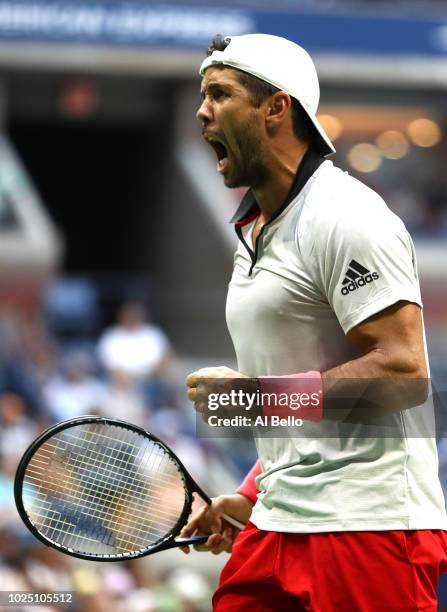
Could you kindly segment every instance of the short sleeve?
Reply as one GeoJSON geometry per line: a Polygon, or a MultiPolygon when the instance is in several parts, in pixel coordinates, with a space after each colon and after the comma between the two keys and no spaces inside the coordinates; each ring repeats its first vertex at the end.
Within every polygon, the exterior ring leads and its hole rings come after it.
{"type": "Polygon", "coordinates": [[[314,228],[320,227],[320,231],[314,236],[313,255],[309,256],[319,286],[337,317],[345,333],[362,321],[401,300],[412,302],[422,306],[417,271],[416,257],[413,243],[402,221],[392,213],[378,195],[368,189],[365,200],[341,205],[338,210],[334,210],[323,219],[314,219],[314,228]]]}

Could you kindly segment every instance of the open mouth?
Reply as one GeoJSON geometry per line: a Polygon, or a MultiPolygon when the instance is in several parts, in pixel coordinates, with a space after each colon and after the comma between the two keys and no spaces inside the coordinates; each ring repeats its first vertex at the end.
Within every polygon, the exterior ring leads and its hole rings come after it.
{"type": "Polygon", "coordinates": [[[217,156],[218,161],[220,161],[225,158],[228,157],[226,148],[221,142],[217,141],[214,141],[210,143],[214,150],[217,156]]]}
{"type": "Polygon", "coordinates": [[[228,154],[226,146],[221,142],[213,137],[209,136],[205,136],[206,140],[211,146],[215,152],[217,157],[217,170],[222,171],[225,167],[228,161],[228,154]]]}

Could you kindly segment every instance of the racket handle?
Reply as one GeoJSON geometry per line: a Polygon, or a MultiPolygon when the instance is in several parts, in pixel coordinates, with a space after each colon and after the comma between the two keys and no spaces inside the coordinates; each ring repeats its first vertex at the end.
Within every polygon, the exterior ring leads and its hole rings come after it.
{"type": "MultiPolygon", "coordinates": [[[[182,538],[176,538],[165,548],[171,548],[204,543],[209,539],[209,535],[193,535],[193,536],[182,538]]],[[[229,516],[223,513],[222,516],[227,522],[231,524],[239,530],[243,530],[246,526],[244,524],[229,516]]]]}
{"type": "Polygon", "coordinates": [[[204,543],[208,540],[209,536],[210,535],[195,535],[193,536],[181,538],[175,538],[174,543],[173,541],[173,546],[177,546],[192,545],[197,544],[204,543]]]}
{"type": "Polygon", "coordinates": [[[245,528],[245,524],[242,523],[228,515],[223,513],[222,516],[226,521],[235,527],[240,530],[242,530],[245,528]]]}

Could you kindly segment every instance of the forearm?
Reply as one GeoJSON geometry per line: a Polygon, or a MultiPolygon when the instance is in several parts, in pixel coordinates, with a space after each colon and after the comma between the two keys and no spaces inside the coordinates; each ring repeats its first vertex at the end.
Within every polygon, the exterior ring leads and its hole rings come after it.
{"type": "Polygon", "coordinates": [[[297,411],[293,416],[318,423],[322,418],[343,421],[347,415],[355,417],[355,422],[366,420],[423,404],[427,397],[428,385],[422,318],[419,305],[402,301],[395,304],[357,325],[347,332],[347,339],[358,349],[359,357],[322,372],[314,371],[285,375],[269,375],[252,378],[224,367],[205,368],[193,373],[187,378],[188,396],[196,404],[196,409],[206,419],[210,411],[220,410],[221,416],[245,415],[251,409],[251,416],[290,416],[290,408],[297,411]],[[256,397],[249,407],[243,402],[238,405],[228,403],[228,392],[240,391],[243,397],[256,397]],[[209,399],[212,393],[216,398],[227,396],[227,403],[210,408],[209,399]],[[275,397],[288,395],[290,400],[289,405],[275,401],[275,397]],[[196,386],[201,383],[199,391],[196,386]],[[299,396],[299,401],[293,398],[299,396]]]}
{"type": "Polygon", "coordinates": [[[324,417],[331,420],[344,420],[349,413],[349,421],[362,421],[394,412],[401,411],[421,404],[426,400],[428,391],[427,371],[425,361],[420,355],[412,355],[410,351],[406,353],[386,351],[377,349],[322,373],[324,396],[324,417]]]}
{"type": "Polygon", "coordinates": [[[370,351],[355,359],[323,372],[312,371],[290,375],[261,377],[258,380],[263,399],[260,408],[265,416],[287,417],[290,413],[290,408],[297,411],[296,416],[302,419],[317,422],[323,419],[328,420],[374,424],[375,418],[421,405],[427,399],[428,387],[427,372],[425,359],[397,350],[387,351],[377,350],[370,351]],[[283,397],[289,395],[290,404],[271,404],[270,396],[283,397]],[[302,405],[293,407],[291,402],[298,396],[302,405]]]}

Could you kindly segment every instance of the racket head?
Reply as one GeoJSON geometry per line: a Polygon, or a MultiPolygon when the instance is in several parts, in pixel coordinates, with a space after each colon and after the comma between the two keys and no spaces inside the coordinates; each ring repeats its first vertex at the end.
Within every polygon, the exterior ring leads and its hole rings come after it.
{"type": "Polygon", "coordinates": [[[198,492],[208,504],[209,499],[193,480],[173,451],[155,436],[139,427],[117,419],[94,416],[84,416],[59,423],[44,431],[30,446],[23,455],[16,472],[14,487],[15,502],[21,518],[33,535],[45,544],[77,558],[100,561],[119,561],[143,556],[176,546],[175,537],[186,522],[191,511],[194,492],[198,492]]]}

